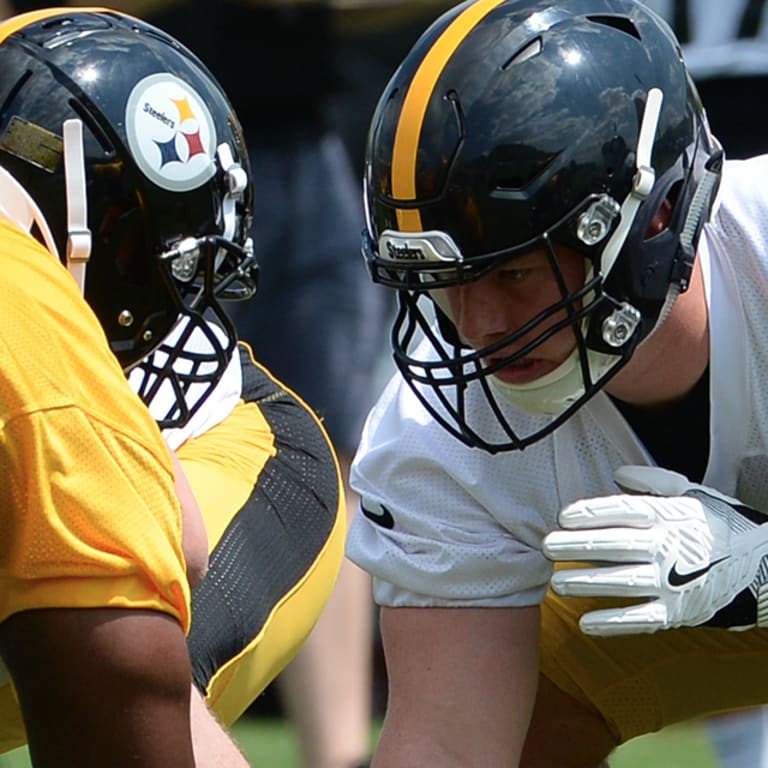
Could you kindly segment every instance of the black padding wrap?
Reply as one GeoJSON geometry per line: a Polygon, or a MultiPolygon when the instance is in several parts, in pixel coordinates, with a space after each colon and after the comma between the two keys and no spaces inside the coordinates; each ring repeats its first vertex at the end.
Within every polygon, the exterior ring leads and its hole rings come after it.
{"type": "Polygon", "coordinates": [[[339,488],[335,462],[324,434],[306,407],[250,362],[247,351],[241,348],[243,371],[243,400],[258,403],[276,438],[277,456],[269,459],[259,477],[254,479],[254,492],[235,516],[211,555],[206,579],[192,594],[192,622],[188,640],[195,684],[203,692],[217,670],[243,650],[262,630],[275,606],[302,579],[325,545],[336,520],[339,502],[339,488]]]}

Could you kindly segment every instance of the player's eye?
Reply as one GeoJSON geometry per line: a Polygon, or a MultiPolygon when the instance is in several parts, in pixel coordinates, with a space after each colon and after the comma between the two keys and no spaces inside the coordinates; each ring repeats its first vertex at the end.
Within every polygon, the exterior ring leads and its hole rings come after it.
{"type": "Polygon", "coordinates": [[[523,279],[531,273],[531,269],[523,267],[515,267],[509,266],[507,267],[503,267],[499,270],[499,274],[504,277],[504,279],[511,281],[518,281],[523,279]]]}

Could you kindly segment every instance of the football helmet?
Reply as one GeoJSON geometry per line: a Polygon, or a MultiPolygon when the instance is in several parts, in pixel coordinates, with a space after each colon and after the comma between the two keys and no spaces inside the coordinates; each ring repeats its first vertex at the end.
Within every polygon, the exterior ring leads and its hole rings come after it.
{"type": "Polygon", "coordinates": [[[466,444],[494,452],[524,448],[552,432],[606,384],[665,316],[677,295],[687,288],[700,232],[710,213],[718,186],[723,158],[677,44],[667,25],[640,3],[629,0],[472,0],[447,11],[424,32],[386,86],[372,119],[366,153],[365,184],[366,221],[362,248],[374,280],[398,290],[399,307],[392,334],[395,362],[418,397],[441,425],[466,444]],[[560,299],[492,346],[472,350],[460,336],[441,302],[440,289],[475,280],[511,260],[534,251],[545,252],[560,299]],[[573,335],[573,354],[554,371],[525,385],[502,382],[493,373],[528,356],[556,332],[569,327],[573,335]],[[585,278],[576,291],[567,288],[557,256],[561,248],[583,256],[585,278]],[[477,387],[493,413],[493,429],[482,431],[468,419],[467,396],[477,387]],[[652,235],[652,220],[663,204],[669,214],[666,228],[652,235]],[[509,401],[517,408],[546,418],[510,417],[509,401]],[[529,433],[516,424],[535,424],[529,433]]]}
{"type": "Polygon", "coordinates": [[[218,300],[250,297],[255,290],[257,273],[249,237],[252,209],[250,173],[240,126],[222,89],[201,61],[169,35],[137,19],[105,9],[53,8],[15,16],[0,24],[0,181],[3,205],[68,266],[103,327],[111,347],[126,372],[144,365],[147,378],[139,389],[148,402],[164,380],[172,379],[180,400],[160,426],[179,426],[202,404],[231,359],[236,341],[235,330],[218,300]],[[159,362],[151,356],[172,331],[173,348],[165,347],[159,362]],[[197,393],[191,406],[182,397],[193,385],[197,393]],[[218,334],[207,320],[224,329],[218,334]]]}

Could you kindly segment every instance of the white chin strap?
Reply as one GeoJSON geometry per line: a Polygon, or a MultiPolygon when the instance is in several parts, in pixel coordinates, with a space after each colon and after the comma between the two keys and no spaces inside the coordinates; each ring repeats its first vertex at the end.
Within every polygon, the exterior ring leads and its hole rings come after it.
{"type": "MultiPolygon", "coordinates": [[[[652,154],[663,98],[662,92],[656,88],[649,90],[639,132],[636,156],[636,170],[632,186],[620,209],[620,222],[602,252],[602,272],[608,275],[621,250],[641,204],[649,195],[655,183],[655,172],[651,164],[652,154]]],[[[494,387],[508,400],[521,409],[530,413],[553,416],[558,415],[584,395],[584,379],[581,369],[578,350],[575,349],[567,359],[554,370],[542,377],[526,384],[516,385],[506,383],[492,376],[491,381],[494,387]]],[[[620,357],[587,350],[587,359],[591,381],[596,382],[619,361],[620,357]]]]}
{"type": "MultiPolygon", "coordinates": [[[[66,266],[84,293],[85,267],[90,255],[91,245],[91,233],[87,226],[87,211],[84,156],[81,121],[72,119],[63,123],[63,134],[68,235],[66,247],[66,266]]],[[[35,225],[41,234],[45,246],[56,259],[61,259],[50,229],[40,209],[24,187],[4,168],[0,166],[0,216],[30,233],[35,225]]]]}

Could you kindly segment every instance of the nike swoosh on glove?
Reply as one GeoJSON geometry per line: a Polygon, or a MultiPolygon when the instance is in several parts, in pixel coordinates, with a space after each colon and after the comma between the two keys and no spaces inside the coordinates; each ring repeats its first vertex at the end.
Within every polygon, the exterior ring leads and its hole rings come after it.
{"type": "Polygon", "coordinates": [[[660,629],[705,625],[739,630],[768,624],[768,517],[711,488],[689,482],[684,475],[655,467],[629,466],[616,470],[615,480],[625,494],[580,500],[564,508],[558,516],[563,530],[550,532],[543,541],[544,554],[553,561],[588,561],[588,568],[556,570],[550,582],[555,593],[564,596],[632,598],[652,598],[648,601],[630,606],[587,612],[579,622],[585,634],[606,636],[655,632],[660,629]]]}

